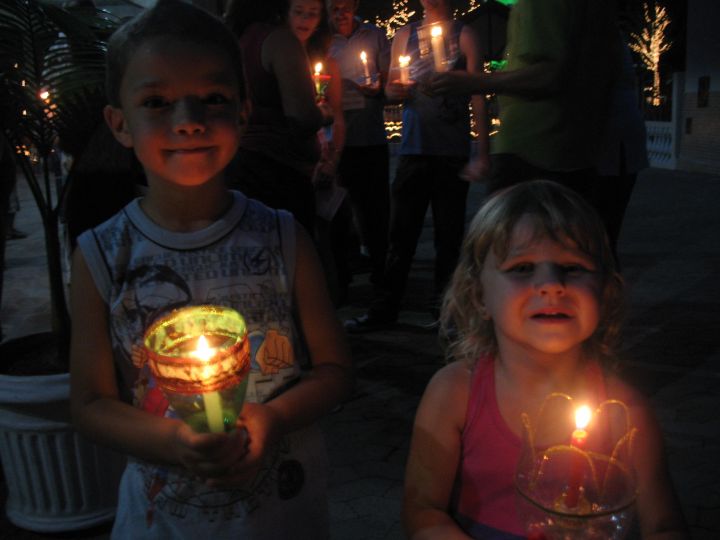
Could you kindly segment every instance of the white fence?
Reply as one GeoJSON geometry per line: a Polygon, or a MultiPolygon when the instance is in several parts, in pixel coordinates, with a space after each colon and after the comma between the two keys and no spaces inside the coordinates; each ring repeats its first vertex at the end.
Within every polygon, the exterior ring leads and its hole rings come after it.
{"type": "Polygon", "coordinates": [[[648,159],[651,167],[655,167],[669,169],[675,169],[677,161],[677,152],[678,140],[673,122],[646,121],[647,143],[647,149],[648,159]]]}
{"type": "Polygon", "coordinates": [[[684,73],[675,72],[673,76],[672,85],[672,108],[671,121],[667,122],[655,121],[646,121],[647,145],[648,160],[651,167],[670,169],[676,169],[680,142],[680,128],[682,116],[682,102],[684,95],[684,73]]]}

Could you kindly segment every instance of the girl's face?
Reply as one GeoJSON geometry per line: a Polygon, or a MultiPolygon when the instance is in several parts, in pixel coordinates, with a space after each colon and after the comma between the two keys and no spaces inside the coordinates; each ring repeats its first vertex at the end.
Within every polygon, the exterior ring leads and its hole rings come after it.
{"type": "Polygon", "coordinates": [[[573,246],[573,242],[559,243],[547,237],[533,238],[534,227],[530,217],[524,217],[515,225],[505,260],[498,260],[492,249],[487,255],[481,275],[486,310],[493,323],[500,354],[551,355],[581,354],[583,342],[593,334],[599,323],[602,281],[592,258],[573,246]]]}
{"type": "Polygon", "coordinates": [[[305,44],[315,31],[320,23],[324,7],[322,0],[291,0],[289,8],[288,19],[288,25],[296,37],[304,44],[305,44]]]}

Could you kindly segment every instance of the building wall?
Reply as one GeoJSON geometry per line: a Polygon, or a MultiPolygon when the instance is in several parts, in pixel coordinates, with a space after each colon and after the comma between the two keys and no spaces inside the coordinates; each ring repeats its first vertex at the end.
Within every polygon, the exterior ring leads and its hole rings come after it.
{"type": "Polygon", "coordinates": [[[720,2],[716,0],[689,0],[688,5],[687,34],[687,55],[684,96],[680,130],[681,136],[678,160],[678,168],[718,174],[720,170],[720,33],[716,24],[720,19],[720,2]]]}

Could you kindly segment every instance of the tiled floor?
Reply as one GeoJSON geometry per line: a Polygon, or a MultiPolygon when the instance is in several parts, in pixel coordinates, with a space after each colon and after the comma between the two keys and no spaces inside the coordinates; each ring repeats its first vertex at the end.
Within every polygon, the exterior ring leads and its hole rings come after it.
{"type": "MultiPolygon", "coordinates": [[[[720,538],[720,421],[717,412],[720,408],[720,278],[720,222],[716,209],[720,196],[720,177],[652,169],[641,174],[629,208],[620,244],[620,256],[630,293],[630,309],[625,337],[626,375],[653,399],[666,436],[671,471],[694,538],[702,540],[720,538]]],[[[358,383],[356,394],[340,411],[323,420],[333,469],[330,489],[333,538],[340,540],[401,539],[399,516],[403,472],[414,410],[427,380],[443,363],[435,333],[427,327],[431,320],[426,308],[432,277],[432,234],[429,226],[424,230],[410,281],[406,308],[396,329],[349,338],[357,367],[358,383]]],[[[7,338],[48,328],[47,287],[45,279],[42,233],[30,194],[24,187],[17,227],[32,234],[26,239],[8,243],[5,294],[2,304],[2,324],[7,338]]],[[[349,305],[338,311],[341,318],[360,314],[370,293],[366,275],[355,277],[349,305]]],[[[0,516],[0,538],[25,539],[47,538],[14,528],[0,516]]],[[[476,209],[483,190],[475,186],[471,190],[468,215],[476,209]]],[[[90,538],[105,538],[104,532],[92,531],[90,538]]]]}

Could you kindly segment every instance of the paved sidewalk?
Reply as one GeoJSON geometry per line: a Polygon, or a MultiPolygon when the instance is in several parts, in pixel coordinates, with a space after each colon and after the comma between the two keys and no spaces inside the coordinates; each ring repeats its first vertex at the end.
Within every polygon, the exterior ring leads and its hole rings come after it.
{"type": "MultiPolygon", "coordinates": [[[[626,376],[653,400],[666,435],[671,470],[694,539],[720,539],[720,341],[718,337],[720,322],[720,218],[715,207],[720,198],[720,177],[650,168],[641,175],[632,198],[620,242],[620,256],[629,290],[631,307],[625,333],[626,376]]],[[[432,281],[432,230],[428,223],[422,237],[411,276],[406,307],[396,329],[349,338],[358,374],[357,392],[340,411],[323,420],[333,469],[330,489],[333,538],[340,540],[403,539],[399,519],[403,471],[414,412],[427,380],[444,363],[427,308],[432,281]]],[[[32,233],[27,239],[8,242],[6,281],[1,317],[6,338],[43,330],[48,326],[47,287],[45,282],[43,245],[39,219],[26,187],[22,189],[17,228],[32,233]]],[[[350,304],[339,311],[341,319],[360,314],[371,292],[365,275],[357,277],[351,289],[350,304]]],[[[1,515],[0,539],[29,539],[48,538],[14,528],[1,515]]],[[[467,217],[477,208],[483,190],[476,186],[472,187],[467,217]]],[[[85,538],[107,538],[104,533],[93,532],[85,538]]]]}

